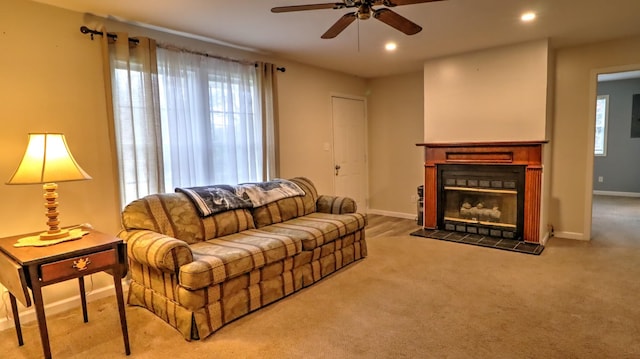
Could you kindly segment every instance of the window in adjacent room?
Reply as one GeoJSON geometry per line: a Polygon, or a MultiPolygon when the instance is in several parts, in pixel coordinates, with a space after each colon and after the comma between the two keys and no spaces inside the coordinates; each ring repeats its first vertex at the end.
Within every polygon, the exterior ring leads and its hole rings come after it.
{"type": "Polygon", "coordinates": [[[606,143],[607,135],[608,109],[609,99],[609,95],[601,95],[597,96],[596,105],[595,138],[594,155],[599,156],[606,156],[607,142],[606,143]]]}

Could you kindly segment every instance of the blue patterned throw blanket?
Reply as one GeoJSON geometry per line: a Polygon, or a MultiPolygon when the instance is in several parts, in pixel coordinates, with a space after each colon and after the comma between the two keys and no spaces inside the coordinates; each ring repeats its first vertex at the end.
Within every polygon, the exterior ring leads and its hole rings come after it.
{"type": "Polygon", "coordinates": [[[266,204],[285,198],[299,196],[304,196],[305,192],[295,183],[284,179],[277,179],[272,181],[255,183],[245,183],[234,186],[226,185],[219,185],[184,188],[175,188],[176,192],[183,193],[189,197],[199,211],[201,216],[204,217],[225,211],[243,208],[259,207],[266,204]]]}
{"type": "Polygon", "coordinates": [[[299,196],[304,196],[305,192],[295,183],[284,179],[276,179],[268,182],[250,183],[240,184],[235,187],[235,193],[245,200],[250,200],[254,207],[258,207],[285,198],[299,196]]]}
{"type": "Polygon", "coordinates": [[[213,186],[208,186],[184,188],[176,188],[176,192],[181,192],[189,197],[199,211],[202,217],[209,216],[221,212],[243,208],[250,208],[254,205],[250,201],[243,199],[236,194],[233,186],[225,185],[215,185],[213,186]]]}

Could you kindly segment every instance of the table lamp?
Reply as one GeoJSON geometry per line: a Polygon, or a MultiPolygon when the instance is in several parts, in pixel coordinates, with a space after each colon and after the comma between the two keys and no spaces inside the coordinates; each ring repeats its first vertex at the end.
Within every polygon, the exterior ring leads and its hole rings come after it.
{"type": "Polygon", "coordinates": [[[43,241],[58,242],[71,239],[69,230],[59,228],[58,211],[58,200],[57,186],[56,182],[85,180],[92,179],[77,163],[70,152],[63,134],[59,133],[30,133],[27,147],[23,157],[17,169],[6,184],[10,185],[25,184],[43,184],[46,213],[48,230],[35,237],[43,241]]]}

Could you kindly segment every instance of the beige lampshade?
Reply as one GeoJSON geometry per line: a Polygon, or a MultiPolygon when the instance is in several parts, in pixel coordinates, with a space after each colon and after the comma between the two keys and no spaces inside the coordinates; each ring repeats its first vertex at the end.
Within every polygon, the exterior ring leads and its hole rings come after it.
{"type": "Polygon", "coordinates": [[[70,152],[67,145],[64,135],[59,133],[30,133],[27,148],[23,157],[17,169],[6,184],[31,184],[68,181],[87,180],[91,178],[77,163],[70,152]]]}

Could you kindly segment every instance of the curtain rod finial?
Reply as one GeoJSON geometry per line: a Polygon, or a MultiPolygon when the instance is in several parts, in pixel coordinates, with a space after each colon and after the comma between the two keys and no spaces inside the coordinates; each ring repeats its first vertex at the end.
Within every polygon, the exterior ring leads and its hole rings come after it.
{"type": "Polygon", "coordinates": [[[96,31],[98,30],[93,30],[84,25],[80,27],[80,29],[81,33],[86,34],[90,34],[91,40],[94,40],[94,35],[98,34],[102,35],[102,32],[96,31]]]}

